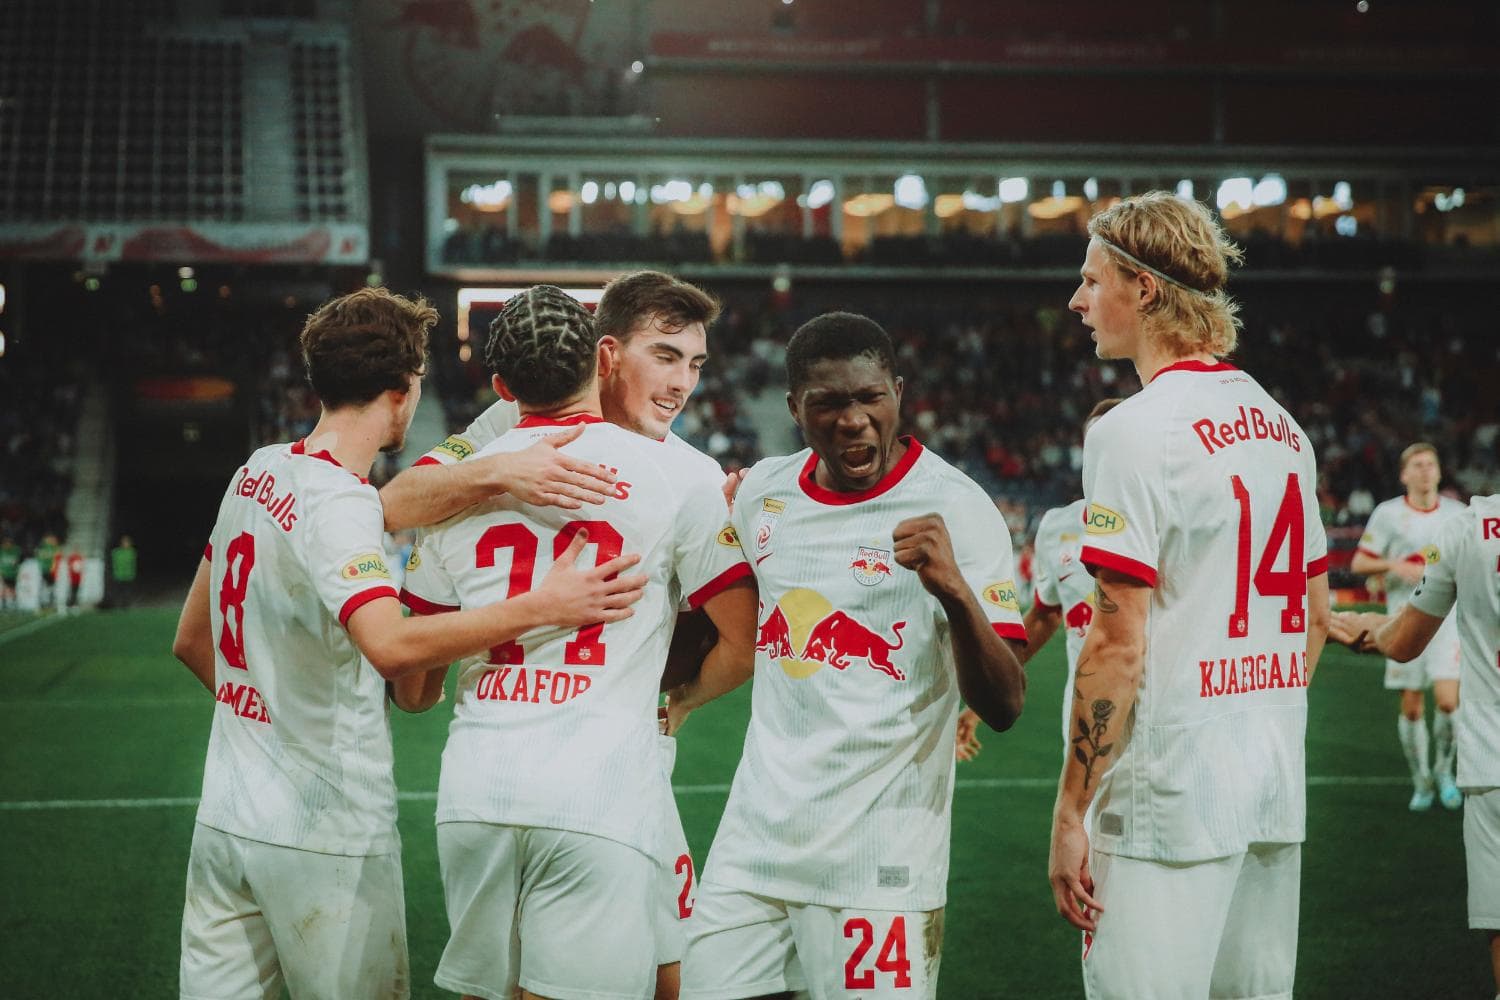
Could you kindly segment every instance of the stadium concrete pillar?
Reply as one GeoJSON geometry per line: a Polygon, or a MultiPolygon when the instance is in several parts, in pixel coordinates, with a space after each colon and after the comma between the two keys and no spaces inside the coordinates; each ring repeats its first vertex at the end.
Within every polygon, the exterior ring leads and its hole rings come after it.
{"type": "Polygon", "coordinates": [[[552,235],[552,214],[550,208],[550,196],[552,192],[553,174],[549,172],[544,172],[539,175],[537,190],[537,209],[539,246],[545,256],[547,247],[552,235]]]}

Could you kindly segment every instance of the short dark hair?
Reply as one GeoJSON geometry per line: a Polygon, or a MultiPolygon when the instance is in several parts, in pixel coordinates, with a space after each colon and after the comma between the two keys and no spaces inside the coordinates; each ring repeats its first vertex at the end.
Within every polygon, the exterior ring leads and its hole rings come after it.
{"type": "Polygon", "coordinates": [[[891,375],[895,376],[895,358],[891,337],[877,322],[865,316],[848,312],[831,312],[816,317],[804,324],[794,333],[787,346],[785,363],[789,387],[794,391],[808,380],[812,365],[823,360],[840,360],[869,356],[881,364],[891,375]]]}
{"type": "Polygon", "coordinates": [[[440,314],[421,295],[411,300],[382,287],[364,288],[324,303],[308,318],[299,337],[307,381],[327,409],[367,404],[387,390],[408,391],[411,376],[423,372],[429,335],[440,314]]]}
{"type": "Polygon", "coordinates": [[[676,330],[693,323],[702,323],[706,328],[719,316],[721,309],[719,301],[709,293],[689,283],[658,271],[644,270],[619,276],[607,284],[596,308],[595,319],[600,336],[608,335],[625,341],[642,319],[656,316],[670,329],[676,330]]]}
{"type": "Polygon", "coordinates": [[[598,337],[594,318],[580,302],[556,286],[543,284],[532,287],[508,300],[501,312],[491,323],[485,351],[485,363],[492,373],[500,376],[516,399],[531,406],[543,407],[561,403],[575,396],[596,373],[598,337]]]}

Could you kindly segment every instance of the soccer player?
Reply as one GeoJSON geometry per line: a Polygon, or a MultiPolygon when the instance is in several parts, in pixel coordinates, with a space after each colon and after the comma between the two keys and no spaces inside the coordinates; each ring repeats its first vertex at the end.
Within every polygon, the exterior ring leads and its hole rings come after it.
{"type": "MultiPolygon", "coordinates": [[[[584,434],[566,446],[570,454],[611,468],[618,477],[612,499],[582,520],[554,505],[536,507],[505,496],[470,508],[426,533],[412,559],[404,598],[415,612],[433,615],[482,602],[501,589],[524,594],[534,573],[583,528],[603,561],[624,546],[641,552],[650,583],[634,618],[621,626],[537,633],[491,650],[487,659],[465,664],[441,775],[437,813],[439,851],[452,934],[436,975],[437,985],[471,995],[502,999],[520,986],[523,996],[623,998],[649,994],[657,971],[655,931],[663,776],[657,751],[654,706],[680,594],[706,611],[719,633],[702,673],[747,675],[754,658],[755,594],[748,565],[727,523],[719,476],[682,449],[603,421],[598,383],[611,377],[615,351],[597,340],[589,312],[559,288],[541,284],[508,303],[492,328],[485,356],[500,392],[520,405],[521,423],[477,453],[476,458],[527,447],[556,428],[583,424],[584,434]]],[[[436,701],[444,669],[398,691],[398,701],[420,709],[436,701]]]]}
{"type": "MultiPolygon", "coordinates": [[[[1419,655],[1406,662],[1388,658],[1385,673],[1385,688],[1401,691],[1397,734],[1415,786],[1408,807],[1413,811],[1426,811],[1432,807],[1435,792],[1446,809],[1459,809],[1464,799],[1455,781],[1455,715],[1459,699],[1459,641],[1457,624],[1450,619],[1419,655]],[[1429,765],[1429,734],[1424,712],[1424,690],[1431,685],[1437,711],[1432,728],[1432,761],[1429,765]]],[[[1408,446],[1401,454],[1400,480],[1406,489],[1405,495],[1380,503],[1372,513],[1350,566],[1355,573],[1384,576],[1388,614],[1398,615],[1429,565],[1439,560],[1438,536],[1449,522],[1461,516],[1465,505],[1438,493],[1441,471],[1436,447],[1423,441],[1408,446]]]]}
{"type": "MultiPolygon", "coordinates": [[[[731,520],[756,573],[761,604],[751,719],[741,760],[699,889],[681,976],[683,998],[739,998],[807,989],[813,997],[934,997],[948,872],[954,734],[961,696],[994,729],[1008,729],[1021,710],[1025,677],[1009,642],[1024,643],[1008,531],[994,504],[976,484],[911,438],[897,436],[901,388],[889,336],[866,316],[832,312],[809,321],[791,339],[786,356],[789,408],[811,449],[756,464],[738,489],[731,520]]],[[[672,695],[671,711],[680,716],[723,691],[707,670],[672,695]]]]}
{"type": "Polygon", "coordinates": [[[11,537],[7,536],[0,540],[0,609],[9,609],[16,607],[16,588],[22,552],[20,548],[11,537]]]}
{"type": "Polygon", "coordinates": [[[1397,615],[1337,613],[1330,636],[1357,647],[1365,645],[1398,662],[1410,662],[1424,655],[1453,623],[1448,613],[1458,605],[1457,627],[1461,646],[1461,677],[1466,703],[1464,719],[1458,733],[1457,785],[1468,795],[1463,824],[1468,881],[1469,928],[1487,931],[1496,995],[1500,999],[1500,673],[1495,670],[1500,649],[1500,495],[1473,498],[1469,507],[1449,517],[1434,542],[1442,557],[1426,564],[1425,575],[1397,615]]]}
{"type": "MultiPolygon", "coordinates": [[[[605,287],[595,314],[595,327],[611,361],[600,381],[601,412],[607,421],[669,444],[706,473],[723,476],[718,464],[671,432],[671,424],[695,389],[708,356],[706,328],[719,316],[718,301],[698,287],[658,271],[639,271],[617,277],[605,287]]],[[[615,491],[611,474],[560,449],[582,432],[582,426],[564,429],[519,452],[488,453],[478,462],[473,455],[516,425],[521,417],[516,401],[501,397],[462,431],[434,447],[381,491],[389,530],[434,523],[505,490],[531,504],[555,503],[571,510],[602,502],[615,491]]],[[[657,1000],[675,999],[685,938],[683,923],[690,918],[695,871],[669,782],[676,754],[676,737],[662,733],[658,741],[666,778],[663,794],[665,841],[658,855],[661,865],[657,1000]]]]}
{"type": "Polygon", "coordinates": [[[377,289],[364,289],[322,305],[309,319],[300,338],[308,379],[324,406],[319,422],[306,440],[262,448],[251,455],[229,486],[181,616],[173,650],[217,700],[188,872],[182,936],[181,995],[186,998],[280,997],[283,984],[297,997],[406,997],[409,981],[386,682],[508,641],[543,624],[569,627],[626,620],[644,582],[639,576],[608,579],[639,559],[628,555],[582,572],[571,565],[584,543],[575,538],[542,584],[530,593],[438,621],[403,618],[382,554],[382,517],[376,492],[364,479],[379,449],[400,447],[418,400],[428,331],[438,316],[430,306],[377,289]]]}
{"type": "Polygon", "coordinates": [[[1088,503],[1081,560],[1095,576],[1095,608],[1076,671],[1070,734],[1054,815],[1049,873],[1058,912],[1083,932],[1083,979],[1090,998],[1290,997],[1294,978],[1305,801],[1304,772],[1305,690],[1320,654],[1327,627],[1326,543],[1315,498],[1316,466],[1308,439],[1291,416],[1248,375],[1221,360],[1237,342],[1236,306],[1224,291],[1230,262],[1241,257],[1203,206],[1162,191],[1120,201],[1092,218],[1081,283],[1069,305],[1092,331],[1100,359],[1132,361],[1144,388],[1097,422],[1085,441],[1084,490],[1088,503]]]}

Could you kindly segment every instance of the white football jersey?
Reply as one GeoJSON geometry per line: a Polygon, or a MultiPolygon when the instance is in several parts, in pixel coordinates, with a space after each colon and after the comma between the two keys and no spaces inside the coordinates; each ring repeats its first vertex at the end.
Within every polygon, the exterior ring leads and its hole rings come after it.
{"type": "Polygon", "coordinates": [[[1462,710],[1458,718],[1457,733],[1458,756],[1457,783],[1467,791],[1500,787],[1500,495],[1472,498],[1470,506],[1448,519],[1436,543],[1437,552],[1429,559],[1425,575],[1409,602],[1418,610],[1431,616],[1446,616],[1457,603],[1457,625],[1461,647],[1461,672],[1462,710]]]}
{"type": "Polygon", "coordinates": [[[958,691],[947,616],[917,576],[894,562],[892,532],[901,521],[935,511],[942,513],[962,572],[997,633],[1024,642],[1008,530],[996,507],[976,483],[910,439],[903,460],[877,486],[856,495],[828,491],[812,481],[817,458],[811,451],[762,461],[747,476],[736,497],[732,522],[757,576],[761,606],[751,717],[741,759],[705,871],[705,880],[781,899],[830,906],[925,911],[945,904],[958,691]]]}
{"type": "MultiPolygon", "coordinates": [[[[1153,586],[1146,632],[1144,672],[1124,741],[1096,760],[1103,773],[1095,801],[1094,847],[1109,853],[1161,861],[1191,862],[1237,854],[1253,842],[1290,843],[1304,839],[1307,618],[1307,580],[1326,570],[1326,539],[1315,502],[1316,468],[1312,447],[1299,426],[1252,378],[1228,364],[1185,361],[1165,368],[1144,389],[1099,419],[1085,440],[1084,488],[1089,502],[1082,559],[1091,568],[1110,568],[1153,586]]],[[[1070,741],[1075,755],[1098,755],[1097,734],[1113,709],[1107,702],[1094,702],[1084,719],[1075,700],[1070,741]]]]}
{"type": "MultiPolygon", "coordinates": [[[[681,592],[693,608],[751,572],[728,525],[718,478],[675,448],[590,417],[584,436],[566,446],[566,453],[610,467],[619,477],[615,496],[601,507],[572,511],[554,507],[532,508],[505,496],[469,509],[429,531],[415,549],[402,598],[416,611],[430,613],[479,606],[527,591],[538,582],[581,527],[590,531],[586,557],[602,562],[623,552],[643,555],[635,570],[650,578],[645,595],[628,621],[573,631],[543,628],[491,650],[489,657],[462,664],[454,716],[442,763],[436,821],[475,821],[561,829],[615,839],[655,857],[660,841],[662,779],[655,721],[656,695],[681,592]]],[[[530,416],[476,455],[523,449],[567,425],[530,416]]]]}
{"type": "MultiPolygon", "coordinates": [[[[1449,522],[1463,513],[1465,504],[1440,494],[1436,506],[1425,510],[1416,507],[1404,496],[1393,498],[1378,504],[1372,513],[1359,543],[1359,551],[1376,558],[1398,561],[1404,560],[1420,564],[1436,562],[1438,537],[1449,522]]],[[[1385,577],[1387,611],[1396,615],[1411,597],[1415,587],[1388,573],[1385,577]]]]}
{"type": "Polygon", "coordinates": [[[1078,657],[1094,613],[1094,579],[1081,560],[1086,500],[1080,499],[1066,506],[1047,510],[1039,521],[1034,544],[1035,600],[1038,605],[1061,612],[1065,632],[1067,671],[1062,710],[1064,737],[1068,737],[1072,722],[1072,692],[1078,657]]]}
{"type": "Polygon", "coordinates": [[[392,748],[385,682],[343,630],[352,613],[370,600],[396,596],[383,551],[383,514],[376,490],[324,452],[309,455],[299,442],[261,448],[250,457],[226,490],[206,554],[211,564],[210,611],[216,650],[216,701],[197,821],[221,831],[260,842],[332,854],[357,855],[384,853],[398,848],[392,748]]]}

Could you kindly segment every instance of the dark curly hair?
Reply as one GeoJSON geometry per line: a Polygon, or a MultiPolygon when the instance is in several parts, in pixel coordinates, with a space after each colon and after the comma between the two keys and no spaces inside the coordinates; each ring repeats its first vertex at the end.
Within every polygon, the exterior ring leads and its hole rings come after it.
{"type": "Polygon", "coordinates": [[[367,404],[387,390],[407,391],[411,375],[424,372],[429,333],[440,315],[421,295],[411,300],[382,287],[364,288],[324,303],[309,317],[301,333],[300,342],[307,381],[327,409],[367,404]]]}
{"type": "Polygon", "coordinates": [[[596,372],[598,339],[594,318],[582,304],[557,286],[537,285],[510,299],[491,324],[485,351],[485,363],[491,373],[499,375],[519,401],[535,407],[546,407],[566,401],[579,393],[596,372]]]}
{"type": "Polygon", "coordinates": [[[893,377],[896,373],[894,351],[890,337],[880,325],[870,318],[850,312],[831,312],[816,317],[799,327],[788,343],[785,361],[789,387],[794,392],[807,382],[812,364],[824,360],[842,360],[868,356],[882,365],[893,377]]]}
{"type": "Polygon", "coordinates": [[[671,333],[693,323],[701,323],[706,327],[712,324],[722,310],[716,298],[698,287],[661,272],[646,270],[629,273],[615,278],[605,288],[595,313],[598,332],[625,341],[643,321],[653,320],[671,333]]]}

